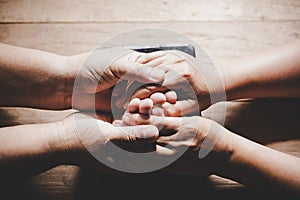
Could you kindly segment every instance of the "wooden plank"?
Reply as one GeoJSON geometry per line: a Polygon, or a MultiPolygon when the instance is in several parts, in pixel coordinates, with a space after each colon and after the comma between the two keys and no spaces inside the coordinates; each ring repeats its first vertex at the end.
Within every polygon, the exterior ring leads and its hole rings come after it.
{"type": "MultiPolygon", "coordinates": [[[[79,53],[90,50],[98,43],[110,36],[133,28],[144,27],[145,23],[138,23],[146,21],[159,21],[160,23],[148,23],[146,25],[173,29],[184,33],[206,48],[213,59],[221,62],[232,57],[246,55],[299,39],[300,28],[299,23],[299,1],[258,1],[254,2],[240,1],[222,1],[213,6],[214,1],[194,1],[183,1],[166,1],[166,4],[154,0],[154,4],[144,1],[132,1],[132,7],[128,6],[128,1],[103,1],[95,6],[92,1],[76,2],[69,7],[65,7],[67,1],[51,1],[51,3],[27,1],[9,1],[0,3],[0,21],[22,23],[41,22],[50,24],[0,24],[0,41],[2,42],[45,50],[68,55],[79,53]],[[186,22],[187,21],[230,21],[235,19],[235,22],[186,22]],[[110,21],[123,22],[133,21],[136,23],[109,23],[110,21]],[[183,22],[161,23],[163,21],[175,21],[176,19],[183,22]],[[53,24],[51,23],[67,21],[70,24],[53,24]],[[273,21],[275,22],[253,22],[260,20],[273,21]],[[157,11],[153,6],[155,5],[161,5],[157,11]],[[107,22],[102,25],[94,22],[107,22]],[[295,20],[295,22],[287,22],[287,20],[295,20]],[[72,24],[79,21],[84,23],[72,24]],[[236,22],[241,21],[253,21],[251,22],[236,22]],[[163,5],[168,8],[173,8],[167,10],[163,5]]],[[[273,133],[287,133],[291,135],[298,133],[293,131],[298,120],[293,113],[299,113],[294,104],[271,104],[267,101],[264,105],[246,102],[239,103],[233,102],[227,102],[228,106],[225,126],[249,137],[255,137],[251,134],[261,127],[253,129],[254,125],[264,118],[268,118],[267,126],[276,125],[268,132],[273,133]],[[281,113],[286,106],[288,115],[285,122],[280,124],[275,121],[282,117],[276,114],[281,113]],[[261,109],[261,114],[266,114],[266,117],[254,112],[261,109]],[[286,129],[278,129],[278,125],[286,126],[286,129]]],[[[78,175],[78,168],[71,166],[60,166],[33,178],[26,189],[32,199],[73,199],[74,191],[79,190],[78,175]]],[[[37,122],[39,123],[61,119],[71,111],[46,111],[23,108],[1,108],[0,117],[2,125],[9,123],[16,124],[37,122]],[[2,116],[6,116],[5,120],[2,116]]],[[[300,157],[300,140],[294,140],[284,141],[280,140],[269,143],[271,147],[300,157]]],[[[211,184],[215,187],[231,189],[240,185],[229,180],[218,177],[212,175],[211,184]]],[[[216,116],[215,121],[220,120],[220,116],[216,116]]],[[[102,188],[102,185],[97,185],[97,188],[102,188]]],[[[210,115],[208,110],[205,115],[210,115]]],[[[87,187],[93,186],[87,183],[87,187]]]]}
{"type": "Polygon", "coordinates": [[[33,177],[30,181],[31,184],[35,184],[41,186],[75,186],[77,183],[77,176],[80,170],[78,166],[61,165],[45,172],[38,176],[33,177]]]}
{"type": "MultiPolygon", "coordinates": [[[[207,118],[211,118],[215,121],[223,125],[230,130],[247,138],[263,144],[270,144],[284,151],[286,149],[275,143],[287,140],[299,139],[299,119],[298,114],[300,111],[300,99],[261,99],[259,100],[246,100],[222,102],[213,105],[213,106],[202,112],[202,115],[207,118]],[[226,107],[226,113],[221,109],[226,107]],[[284,119],[281,117],[284,116],[284,119]]],[[[300,149],[298,145],[298,150],[295,150],[295,147],[291,147],[290,152],[298,151],[300,153],[300,149]]],[[[300,154],[296,154],[298,155],[300,158],[300,154]]]]}
{"type": "MultiPolygon", "coordinates": [[[[28,183],[26,185],[35,189],[36,190],[30,190],[29,195],[33,192],[38,194],[39,197],[45,197],[54,196],[59,199],[71,198],[75,191],[77,198],[90,194],[94,195],[99,194],[99,190],[97,188],[101,185],[101,189],[109,190],[112,184],[117,188],[122,188],[122,190],[131,191],[127,189],[140,187],[141,182],[145,186],[158,179],[162,180],[169,184],[163,184],[164,190],[163,194],[167,194],[170,196],[174,195],[173,190],[173,186],[174,182],[181,187],[181,192],[177,193],[176,196],[194,187],[196,182],[198,188],[196,193],[190,193],[191,197],[194,197],[200,194],[211,197],[211,193],[218,196],[223,194],[224,192],[229,191],[244,195],[246,195],[248,191],[240,184],[234,181],[214,175],[210,176],[205,182],[206,177],[189,177],[173,175],[164,175],[156,174],[149,176],[146,175],[139,177],[135,175],[117,176],[102,175],[94,172],[83,173],[79,173],[78,168],[73,166],[59,166],[40,175],[35,177],[28,183]],[[129,184],[123,185],[124,181],[130,184],[130,188],[127,188],[129,184]],[[162,177],[168,178],[166,180],[162,177]]],[[[162,195],[161,190],[158,190],[156,195],[162,195]]],[[[286,147],[293,146],[290,141],[290,144],[285,144],[286,147]]],[[[299,140],[294,144],[298,143],[298,149],[299,151],[300,140],[299,140]]],[[[132,193],[128,192],[127,196],[132,196],[132,193]]],[[[101,193],[104,195],[108,195],[107,197],[112,197],[106,193],[101,193]]],[[[252,190],[251,194],[253,194],[252,190]]]]}
{"type": "MultiPolygon", "coordinates": [[[[299,101],[290,99],[292,100],[259,100],[255,101],[223,102],[214,105],[215,108],[223,105],[221,104],[226,104],[227,110],[226,115],[225,126],[231,130],[236,130],[244,136],[255,139],[257,141],[261,140],[258,135],[265,137],[268,136],[274,139],[267,145],[272,148],[300,157],[300,139],[290,139],[294,136],[298,137],[299,133],[298,126],[299,101]],[[282,115],[285,115],[285,120],[282,120],[282,115]],[[279,134],[284,137],[278,138],[279,134]],[[264,126],[259,125],[263,122],[264,126]],[[281,115],[277,115],[277,113],[281,113],[281,115]],[[280,121],[280,123],[276,123],[276,121],[280,121]],[[291,138],[287,140],[286,138],[291,138]]],[[[72,187],[78,187],[78,168],[74,166],[59,166],[48,171],[40,175],[35,177],[28,183],[30,187],[38,188],[38,190],[41,196],[49,196],[52,190],[54,192],[51,196],[68,196],[72,195],[72,187]]],[[[5,113],[14,123],[38,123],[58,120],[71,111],[47,111],[25,108],[2,108],[2,114],[5,113]]],[[[233,181],[216,176],[212,176],[209,178],[210,182],[210,186],[217,190],[221,189],[230,190],[241,187],[241,185],[233,181]]],[[[209,117],[213,109],[215,114],[213,119],[220,123],[223,113],[219,113],[211,107],[202,114],[206,117],[209,117]]],[[[4,116],[0,116],[1,120],[4,116]]]]}
{"type": "Polygon", "coordinates": [[[241,1],[229,0],[222,1],[214,0],[163,0],[154,0],[148,1],[132,0],[129,2],[126,0],[118,0],[114,1],[106,0],[99,1],[89,0],[78,1],[68,0],[62,0],[58,1],[44,0],[40,1],[36,0],[24,0],[20,1],[1,1],[0,6],[0,21],[8,23],[11,22],[17,23],[21,22],[25,23],[32,22],[100,22],[155,22],[178,21],[254,21],[274,20],[278,21],[295,20],[299,20],[300,16],[300,2],[297,0],[273,0],[257,1],[239,0],[241,1]]]}
{"type": "MultiPolygon", "coordinates": [[[[276,46],[295,41],[300,39],[300,22],[206,22],[191,22],[187,23],[171,22],[169,23],[147,23],[147,27],[153,27],[164,28],[174,30],[184,34],[205,48],[213,59],[218,59],[222,57],[242,56],[247,55],[267,49],[276,46]]],[[[80,53],[91,50],[99,43],[119,33],[137,28],[145,27],[145,23],[107,23],[103,24],[17,24],[4,24],[0,25],[0,41],[5,43],[40,49],[62,54],[68,55],[80,53]]]]}
{"type": "MultiPolygon", "coordinates": [[[[289,154],[293,155],[300,158],[300,139],[296,139],[294,140],[290,140],[278,142],[274,142],[267,145],[269,147],[279,151],[285,152],[289,154]]],[[[299,136],[299,131],[298,134],[299,136]]]]}
{"type": "Polygon", "coordinates": [[[10,187],[6,185],[2,187],[1,194],[1,198],[4,199],[9,199],[13,200],[24,199],[38,200],[43,199],[48,200],[46,199],[67,200],[73,200],[74,198],[74,192],[76,188],[77,187],[69,186],[50,186],[28,185],[22,185],[24,184],[17,185],[17,183],[14,187],[10,187]]]}
{"type": "Polygon", "coordinates": [[[49,110],[44,110],[28,108],[14,107],[0,107],[0,127],[6,126],[10,126],[24,124],[40,123],[44,123],[56,121],[64,119],[66,116],[74,112],[74,110],[53,111],[49,110]]]}

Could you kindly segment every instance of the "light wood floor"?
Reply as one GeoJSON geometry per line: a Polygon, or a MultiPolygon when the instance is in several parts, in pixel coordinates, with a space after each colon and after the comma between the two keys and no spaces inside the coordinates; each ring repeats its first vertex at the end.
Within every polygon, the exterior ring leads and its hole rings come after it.
{"type": "MultiPolygon", "coordinates": [[[[39,49],[66,55],[78,54],[90,50],[105,39],[121,32],[144,27],[155,27],[171,29],[186,35],[206,49],[216,65],[221,65],[233,59],[298,40],[300,39],[300,0],[226,0],[222,1],[212,0],[153,0],[149,1],[135,0],[84,0],[80,1],[62,0],[58,1],[44,0],[38,1],[30,0],[18,1],[0,0],[0,42],[15,45],[39,49]]],[[[0,200],[2,194],[8,195],[12,198],[35,199],[117,199],[121,198],[142,199],[183,199],[210,198],[256,198],[260,196],[261,192],[250,190],[235,182],[215,176],[205,178],[177,176],[162,174],[134,175],[122,177],[107,176],[90,172],[74,166],[59,166],[29,180],[19,183],[10,183],[0,188],[0,200]]],[[[244,100],[215,104],[215,108],[225,103],[227,107],[225,126],[239,134],[274,148],[300,157],[299,123],[300,101],[296,99],[266,99],[264,100],[244,100]]],[[[53,121],[61,119],[72,111],[49,111],[26,108],[2,108],[0,110],[0,126],[53,121]]],[[[209,116],[210,108],[202,114],[209,116]]],[[[214,120],[220,120],[217,115],[214,120]]]]}

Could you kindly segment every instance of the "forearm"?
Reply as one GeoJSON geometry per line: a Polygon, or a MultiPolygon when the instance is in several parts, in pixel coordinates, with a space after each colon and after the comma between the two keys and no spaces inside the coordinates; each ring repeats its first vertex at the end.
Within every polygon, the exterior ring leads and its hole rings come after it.
{"type": "Polygon", "coordinates": [[[300,97],[300,42],[296,42],[293,44],[288,45],[272,50],[268,51],[232,62],[227,64],[221,68],[223,72],[224,79],[227,95],[227,99],[230,100],[244,98],[278,97],[300,97]]]}
{"type": "Polygon", "coordinates": [[[69,102],[71,95],[72,83],[68,83],[68,81],[73,82],[70,79],[70,75],[67,70],[67,58],[63,56],[37,50],[23,48],[2,44],[0,44],[0,91],[1,95],[0,102],[0,106],[24,106],[53,109],[64,109],[70,107],[69,102]]]}
{"type": "Polygon", "coordinates": [[[60,164],[65,164],[66,160],[66,156],[68,152],[60,132],[61,126],[57,123],[33,124],[2,128],[0,130],[0,173],[1,177],[6,176],[27,176],[34,175],[60,164]]]}
{"type": "Polygon", "coordinates": [[[296,157],[280,152],[256,143],[234,134],[233,145],[233,152],[230,159],[226,165],[226,167],[218,171],[219,175],[235,180],[244,184],[247,186],[265,189],[269,191],[278,192],[286,191],[293,193],[299,193],[300,189],[300,159],[296,157]]]}

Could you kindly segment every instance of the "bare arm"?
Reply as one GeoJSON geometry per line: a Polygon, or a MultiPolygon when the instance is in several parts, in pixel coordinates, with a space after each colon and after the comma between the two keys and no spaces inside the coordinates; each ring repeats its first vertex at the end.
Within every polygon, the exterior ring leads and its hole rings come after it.
{"type": "MultiPolygon", "coordinates": [[[[165,112],[173,116],[180,116],[194,111],[195,106],[199,106],[202,111],[211,105],[211,95],[214,95],[214,100],[219,101],[232,100],[246,98],[281,97],[300,97],[300,41],[296,41],[295,43],[280,47],[244,58],[234,60],[228,63],[224,63],[216,68],[218,73],[214,72],[211,66],[211,71],[192,57],[185,56],[182,52],[168,52],[157,58],[154,53],[149,53],[145,59],[147,64],[156,67],[164,66],[162,67],[170,66],[165,76],[165,80],[163,84],[171,88],[179,88],[182,84],[181,79],[174,75],[173,71],[188,80],[198,98],[198,102],[187,100],[178,101],[175,105],[165,105],[165,112]],[[222,82],[224,84],[219,83],[219,77],[222,82]],[[203,71],[207,74],[204,77],[203,71]],[[180,113],[182,109],[184,113],[180,113]]],[[[145,98],[158,91],[165,91],[165,88],[159,88],[151,86],[140,89],[136,91],[132,98],[145,98]]]]}
{"type": "Polygon", "coordinates": [[[266,189],[273,192],[284,192],[299,193],[300,189],[300,158],[286,154],[251,141],[224,129],[224,134],[226,134],[231,138],[227,141],[233,141],[232,150],[232,154],[228,162],[217,170],[217,174],[237,181],[251,187],[266,189]]]}
{"type": "MultiPolygon", "coordinates": [[[[34,175],[47,170],[55,166],[62,164],[67,164],[82,165],[94,168],[98,170],[113,171],[108,168],[89,154],[95,155],[103,152],[103,156],[112,156],[117,152],[109,151],[106,145],[113,141],[119,144],[125,149],[142,148],[145,146],[147,150],[158,137],[158,131],[156,127],[144,125],[139,126],[121,127],[114,126],[108,122],[111,116],[103,115],[98,115],[98,120],[80,113],[75,113],[61,121],[50,123],[40,124],[22,125],[13,127],[1,128],[0,131],[0,178],[7,177],[21,177],[34,175]]],[[[124,162],[123,165],[131,165],[130,157],[128,157],[128,163],[124,162]]]]}
{"type": "Polygon", "coordinates": [[[119,80],[125,74],[126,80],[155,83],[163,80],[164,74],[162,70],[155,69],[136,62],[141,53],[120,48],[113,48],[94,51],[91,54],[87,53],[71,56],[63,56],[42,51],[6,45],[0,43],[0,106],[19,106],[34,107],[48,109],[64,109],[71,108],[72,104],[78,109],[94,109],[93,103],[96,103],[96,109],[110,113],[111,94],[110,90],[119,80]],[[81,89],[77,92],[79,101],[72,102],[72,95],[75,79],[80,76],[81,89]]]}
{"type": "Polygon", "coordinates": [[[32,175],[37,174],[50,168],[63,163],[63,153],[66,148],[64,147],[59,135],[58,128],[59,127],[57,123],[46,123],[44,124],[33,124],[2,128],[0,130],[0,176],[28,176],[32,175]]]}
{"type": "Polygon", "coordinates": [[[221,68],[223,72],[227,95],[228,100],[243,98],[277,97],[300,97],[300,41],[294,43],[245,58],[237,60],[228,64],[221,68]]]}
{"type": "MultiPolygon", "coordinates": [[[[147,118],[139,116],[142,114],[150,113],[153,108],[153,104],[146,104],[146,100],[137,101],[133,99],[129,104],[128,110],[125,114],[122,119],[124,123],[132,125],[141,124],[152,124],[158,127],[164,127],[161,131],[172,129],[176,134],[164,136],[163,132],[156,142],[164,147],[157,148],[157,152],[167,157],[180,151],[180,148],[184,148],[188,147],[191,151],[188,150],[175,164],[171,170],[178,173],[197,175],[205,175],[215,173],[221,176],[233,179],[248,186],[263,189],[272,192],[281,192],[300,193],[300,158],[295,157],[272,149],[259,144],[242,137],[228,130],[212,120],[200,117],[166,117],[151,115],[147,118]],[[209,151],[207,155],[200,158],[198,157],[199,150],[203,152],[209,151]]],[[[153,102],[158,103],[157,95],[152,97],[153,102]]]]}
{"type": "Polygon", "coordinates": [[[67,87],[66,61],[66,57],[42,51],[18,47],[2,44],[0,44],[0,91],[1,95],[0,102],[0,106],[26,106],[53,109],[63,109],[68,107],[67,99],[71,93],[67,87]]]}

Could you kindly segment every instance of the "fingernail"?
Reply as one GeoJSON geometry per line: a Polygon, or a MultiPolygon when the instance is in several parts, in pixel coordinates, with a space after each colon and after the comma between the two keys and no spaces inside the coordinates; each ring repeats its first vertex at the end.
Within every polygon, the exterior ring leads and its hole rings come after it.
{"type": "Polygon", "coordinates": [[[151,78],[157,80],[158,81],[162,81],[164,79],[164,75],[166,75],[163,73],[165,72],[159,69],[153,69],[150,75],[151,78]]]}
{"type": "Polygon", "coordinates": [[[158,132],[157,128],[156,128],[152,126],[149,126],[151,127],[144,128],[142,132],[142,136],[143,138],[156,137],[158,132]]]}
{"type": "Polygon", "coordinates": [[[118,126],[122,124],[122,120],[115,120],[115,122],[114,120],[112,124],[118,126]]]}

